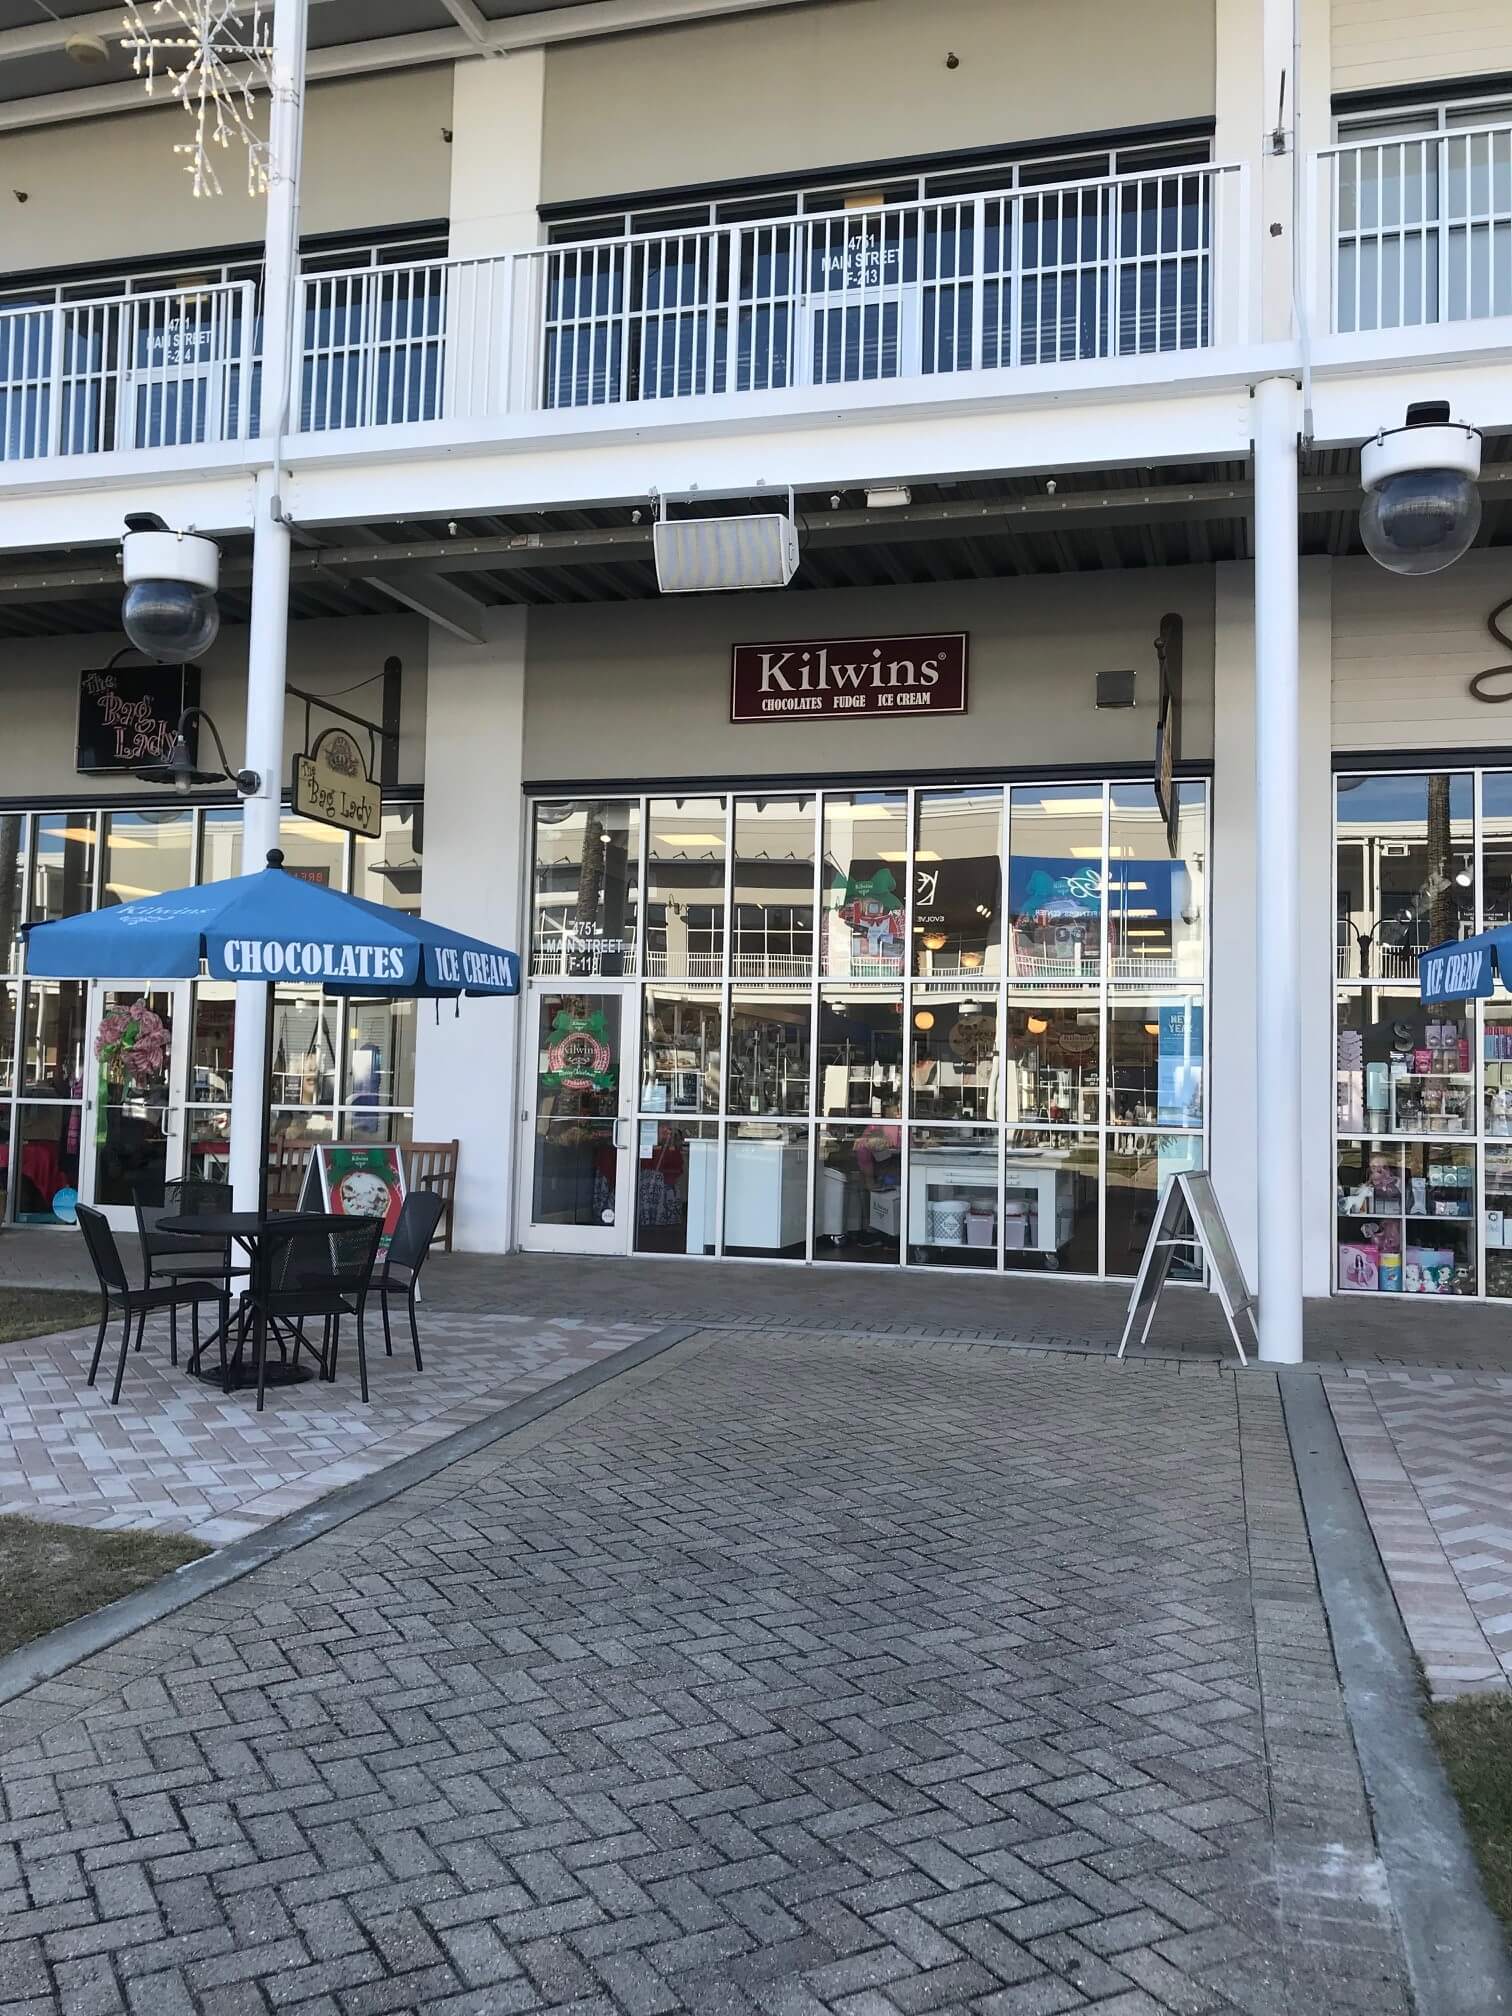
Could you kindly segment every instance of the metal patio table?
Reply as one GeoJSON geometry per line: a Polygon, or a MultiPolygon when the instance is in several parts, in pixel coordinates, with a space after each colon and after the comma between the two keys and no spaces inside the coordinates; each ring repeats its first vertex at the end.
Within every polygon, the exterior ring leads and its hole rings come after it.
{"type": "MultiPolygon", "coordinates": [[[[274,1212],[266,1210],[175,1214],[158,1220],[161,1232],[225,1238],[238,1244],[248,1253],[254,1285],[257,1280],[258,1248],[270,1222],[276,1220],[280,1226],[305,1220],[323,1224],[327,1214],[274,1212]]],[[[256,1386],[257,1347],[268,1320],[260,1307],[254,1306],[254,1350],[249,1364],[244,1339],[239,1333],[229,1359],[231,1389],[256,1386]]],[[[315,1376],[313,1369],[281,1358],[265,1367],[264,1386],[283,1386],[307,1382],[315,1376]]],[[[209,1381],[219,1381],[219,1367],[200,1366],[205,1353],[219,1342],[219,1328],[205,1340],[191,1358],[188,1369],[193,1376],[209,1381]]]]}

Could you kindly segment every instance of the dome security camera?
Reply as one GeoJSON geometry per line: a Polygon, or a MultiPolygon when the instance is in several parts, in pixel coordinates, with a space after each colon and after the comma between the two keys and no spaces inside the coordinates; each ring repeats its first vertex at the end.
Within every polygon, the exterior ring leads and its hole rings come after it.
{"type": "Polygon", "coordinates": [[[144,655],[166,663],[186,663],[202,657],[216,639],[221,624],[217,598],[220,550],[214,541],[196,534],[171,532],[158,516],[146,513],[129,515],[121,554],[126,591],[122,607],[123,626],[130,643],[144,655]]]}
{"type": "Polygon", "coordinates": [[[1481,501],[1477,484],[1481,462],[1481,436],[1477,430],[1450,420],[1448,402],[1421,402],[1408,407],[1405,426],[1379,434],[1361,449],[1361,475],[1366,494],[1360,517],[1361,537],[1369,555],[1389,571],[1408,576],[1426,575],[1449,567],[1470,548],[1481,522],[1481,501]]]}

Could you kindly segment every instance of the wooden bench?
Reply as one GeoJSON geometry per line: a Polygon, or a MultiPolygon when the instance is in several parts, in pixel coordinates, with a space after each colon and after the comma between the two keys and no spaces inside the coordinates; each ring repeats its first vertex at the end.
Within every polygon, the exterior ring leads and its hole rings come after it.
{"type": "Polygon", "coordinates": [[[460,1140],[454,1139],[448,1142],[412,1142],[404,1146],[406,1181],[409,1190],[427,1189],[441,1199],[444,1205],[444,1250],[452,1252],[455,1197],[460,1140]]]}
{"type": "Polygon", "coordinates": [[[311,1144],[276,1141],[269,1144],[267,1170],[267,1201],[269,1210],[296,1210],[300,1205],[312,1151],[311,1144]]]}

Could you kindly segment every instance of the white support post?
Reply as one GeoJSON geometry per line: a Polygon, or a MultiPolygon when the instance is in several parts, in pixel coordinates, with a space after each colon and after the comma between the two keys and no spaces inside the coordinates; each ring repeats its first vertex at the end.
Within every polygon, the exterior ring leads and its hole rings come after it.
{"type": "Polygon", "coordinates": [[[1256,905],[1257,1028],[1255,1089],[1260,1357],[1271,1363],[1298,1363],[1303,1359],[1303,1219],[1301,1065],[1302,1002],[1300,913],[1301,747],[1298,510],[1298,442],[1301,417],[1300,388],[1289,378],[1270,378],[1257,384],[1254,397],[1256,668],[1255,682],[1257,858],[1266,888],[1265,903],[1256,905]]]}
{"type": "MultiPolygon", "coordinates": [[[[260,788],[243,806],[242,872],[255,872],[278,843],[281,810],[291,542],[280,496],[282,442],[288,426],[297,351],[295,334],[299,305],[299,210],[309,0],[276,0],[273,27],[273,89],[270,113],[270,157],[263,295],[263,341],[259,435],[266,463],[256,477],[244,762],[261,777],[260,788]]],[[[236,989],[236,1067],[233,1073],[230,1160],[234,1203],[237,1209],[256,1209],[262,1192],[266,1053],[268,1041],[268,989],[259,983],[242,983],[236,989]]]]}

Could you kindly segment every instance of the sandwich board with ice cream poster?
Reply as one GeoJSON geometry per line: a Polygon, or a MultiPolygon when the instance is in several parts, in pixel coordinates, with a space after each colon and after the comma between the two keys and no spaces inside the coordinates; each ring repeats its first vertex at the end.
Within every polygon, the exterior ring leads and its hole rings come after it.
{"type": "Polygon", "coordinates": [[[406,1191],[402,1148],[396,1144],[361,1144],[333,1142],[315,1145],[301,1202],[303,1208],[323,1210],[337,1216],[382,1217],[384,1225],[379,1251],[386,1250],[397,1226],[406,1191]]]}

